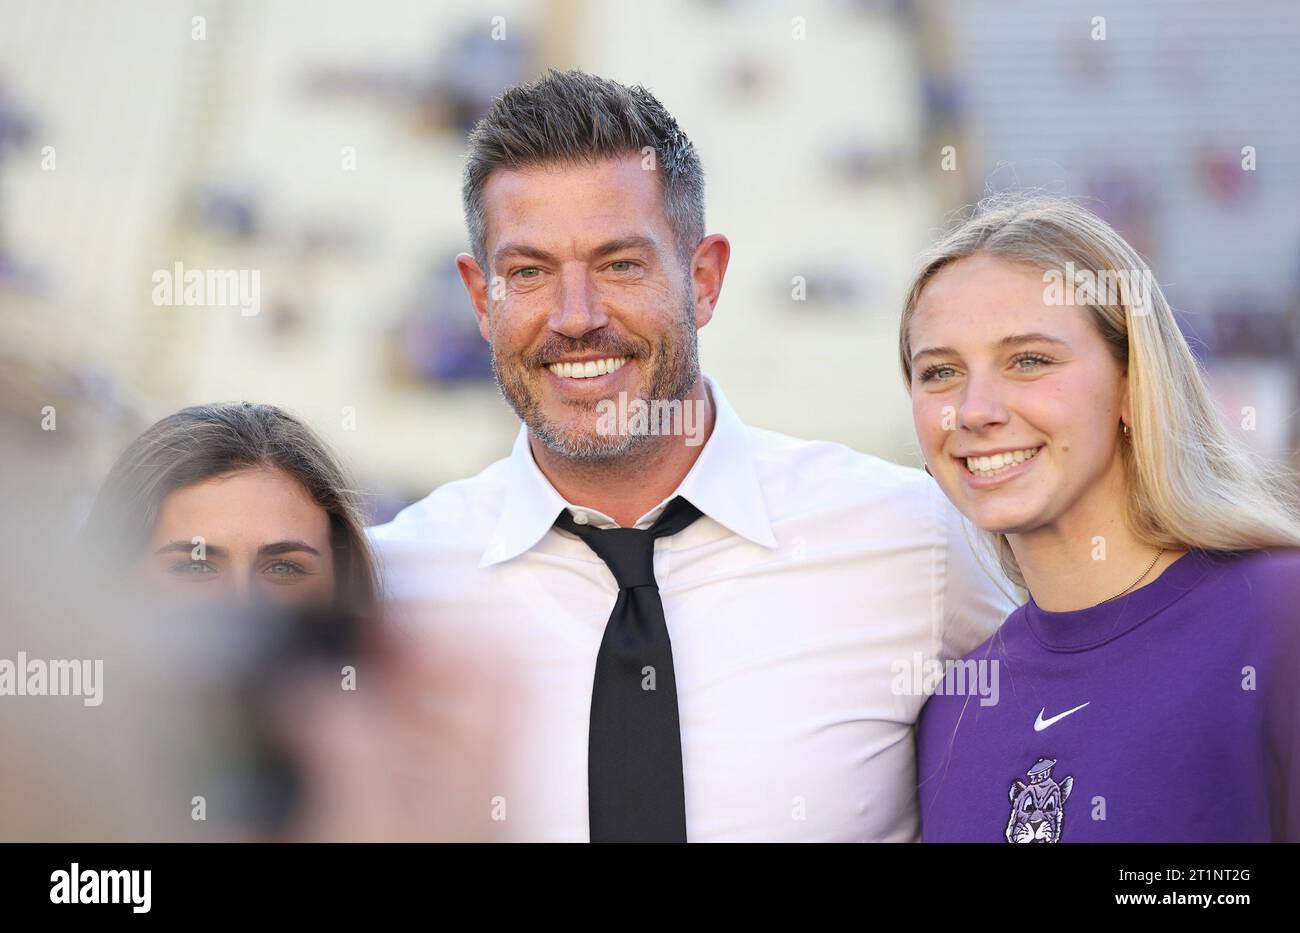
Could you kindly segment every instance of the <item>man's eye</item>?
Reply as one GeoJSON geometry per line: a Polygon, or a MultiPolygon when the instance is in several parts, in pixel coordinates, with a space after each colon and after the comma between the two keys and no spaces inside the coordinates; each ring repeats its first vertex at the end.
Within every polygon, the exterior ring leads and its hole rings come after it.
{"type": "Polygon", "coordinates": [[[612,271],[619,272],[631,271],[636,265],[636,263],[630,260],[621,260],[611,263],[609,267],[612,271]]]}
{"type": "Polygon", "coordinates": [[[541,270],[536,267],[526,267],[515,271],[515,275],[520,278],[528,280],[534,279],[541,274],[541,270]]]}

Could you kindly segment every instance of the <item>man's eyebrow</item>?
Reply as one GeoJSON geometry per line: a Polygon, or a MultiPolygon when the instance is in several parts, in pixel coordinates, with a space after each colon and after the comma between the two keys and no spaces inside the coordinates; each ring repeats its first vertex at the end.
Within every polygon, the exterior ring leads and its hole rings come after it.
{"type": "Polygon", "coordinates": [[[598,258],[619,252],[635,250],[644,250],[653,252],[656,245],[654,241],[647,237],[639,235],[632,235],[612,240],[600,245],[593,252],[593,257],[598,258]]]}
{"type": "MultiPolygon", "coordinates": [[[[1068,347],[1068,343],[1064,340],[1042,333],[1035,332],[1023,334],[1010,335],[999,340],[994,346],[998,349],[1003,349],[1027,343],[1042,342],[1068,347]]],[[[959,355],[951,347],[931,347],[917,351],[912,357],[912,363],[923,356],[932,355],[959,355]]]]}
{"type": "Polygon", "coordinates": [[[258,557],[272,556],[289,553],[300,552],[306,553],[316,556],[320,556],[320,552],[315,548],[301,541],[295,540],[287,540],[265,545],[258,550],[258,557]]]}
{"type": "MultiPolygon", "coordinates": [[[[155,555],[180,552],[189,554],[199,545],[191,541],[177,539],[155,550],[155,555]]],[[[204,543],[203,547],[206,554],[221,557],[227,556],[227,551],[223,547],[204,543]]]]}
{"type": "Polygon", "coordinates": [[[552,262],[555,258],[552,254],[544,250],[522,243],[506,243],[497,248],[493,255],[493,265],[499,264],[504,257],[512,255],[544,262],[552,262]]]}
{"type": "MultiPolygon", "coordinates": [[[[619,252],[633,250],[641,250],[654,251],[656,245],[654,240],[642,235],[631,235],[610,240],[597,246],[592,252],[593,258],[600,258],[619,252]]],[[[499,264],[505,256],[514,256],[544,262],[556,262],[556,257],[548,251],[522,243],[506,243],[499,246],[493,255],[493,264],[499,264]]]]}

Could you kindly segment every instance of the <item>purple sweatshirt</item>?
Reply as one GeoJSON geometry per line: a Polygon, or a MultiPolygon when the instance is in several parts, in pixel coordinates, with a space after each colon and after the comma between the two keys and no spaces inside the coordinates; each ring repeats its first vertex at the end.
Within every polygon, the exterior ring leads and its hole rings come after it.
{"type": "Polygon", "coordinates": [[[918,723],[918,777],[923,841],[1300,841],[1300,549],[1279,549],[1238,555],[1190,551],[1170,565],[1157,580],[1115,600],[1077,611],[1047,612],[1030,601],[1013,612],[997,632],[947,673],[940,689],[925,704],[918,723]],[[989,663],[998,690],[977,692],[969,661],[989,663]]]}

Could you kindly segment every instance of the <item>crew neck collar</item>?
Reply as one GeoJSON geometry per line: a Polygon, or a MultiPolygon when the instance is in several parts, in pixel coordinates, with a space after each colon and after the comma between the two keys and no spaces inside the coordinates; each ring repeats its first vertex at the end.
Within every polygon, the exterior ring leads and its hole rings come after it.
{"type": "Polygon", "coordinates": [[[1077,610],[1055,612],[1041,609],[1030,595],[1024,609],[1028,626],[1037,640],[1048,648],[1065,651],[1083,650],[1097,646],[1125,634],[1184,597],[1201,583],[1213,565],[1213,557],[1206,552],[1192,549],[1173,562],[1152,582],[1115,599],[1077,610]]]}

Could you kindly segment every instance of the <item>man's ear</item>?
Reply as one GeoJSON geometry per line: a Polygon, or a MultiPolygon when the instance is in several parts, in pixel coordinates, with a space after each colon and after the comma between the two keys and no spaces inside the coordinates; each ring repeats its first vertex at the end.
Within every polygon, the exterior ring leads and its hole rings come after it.
{"type": "Polygon", "coordinates": [[[691,271],[696,329],[708,323],[719,298],[730,255],[730,246],[726,236],[715,234],[702,239],[692,259],[691,271]]]}
{"type": "Polygon", "coordinates": [[[478,323],[480,333],[485,341],[489,340],[488,315],[488,295],[486,275],[471,254],[461,253],[456,256],[457,270],[471,301],[478,323]]]}

